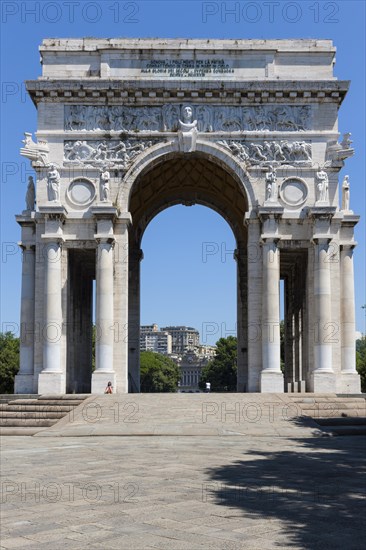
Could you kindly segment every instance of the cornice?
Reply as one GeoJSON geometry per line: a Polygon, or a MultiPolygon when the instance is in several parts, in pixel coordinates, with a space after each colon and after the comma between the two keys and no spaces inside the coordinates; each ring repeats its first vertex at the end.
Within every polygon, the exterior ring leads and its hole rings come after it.
{"type": "Polygon", "coordinates": [[[349,88],[349,81],[331,80],[318,81],[308,80],[298,81],[280,80],[241,81],[233,82],[210,80],[200,81],[164,80],[121,80],[86,78],[74,80],[70,79],[41,79],[26,82],[27,90],[35,104],[41,101],[50,101],[68,103],[80,102],[87,103],[99,102],[103,99],[106,104],[115,101],[129,103],[161,103],[167,100],[190,101],[212,103],[219,101],[223,103],[255,104],[266,103],[296,103],[300,101],[308,103],[333,102],[341,104],[349,88]]]}

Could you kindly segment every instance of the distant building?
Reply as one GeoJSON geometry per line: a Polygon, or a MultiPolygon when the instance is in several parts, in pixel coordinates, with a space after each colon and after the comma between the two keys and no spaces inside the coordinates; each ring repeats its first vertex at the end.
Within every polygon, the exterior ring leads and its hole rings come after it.
{"type": "Polygon", "coordinates": [[[216,355],[216,347],[207,345],[200,344],[199,331],[192,327],[182,326],[170,326],[159,329],[157,324],[145,325],[140,327],[140,352],[145,351],[151,351],[165,355],[169,355],[172,360],[178,364],[181,376],[180,385],[180,391],[197,391],[202,369],[216,355]]]}
{"type": "Polygon", "coordinates": [[[192,327],[182,326],[170,326],[166,327],[162,327],[161,330],[169,333],[172,337],[172,353],[183,354],[196,347],[200,345],[199,338],[199,333],[196,329],[192,327]]]}
{"type": "Polygon", "coordinates": [[[172,354],[172,338],[170,334],[164,331],[152,330],[148,331],[148,330],[140,331],[140,352],[145,351],[151,351],[165,355],[172,354]]]}
{"type": "Polygon", "coordinates": [[[153,324],[151,325],[142,325],[140,328],[140,334],[150,332],[158,332],[159,330],[159,328],[157,324],[153,324]]]}

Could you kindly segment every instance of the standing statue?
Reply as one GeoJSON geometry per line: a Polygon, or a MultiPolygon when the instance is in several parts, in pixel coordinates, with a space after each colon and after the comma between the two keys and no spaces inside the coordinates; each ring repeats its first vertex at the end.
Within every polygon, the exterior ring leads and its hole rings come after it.
{"type": "Polygon", "coordinates": [[[266,202],[277,202],[278,198],[277,187],[277,179],[276,172],[271,165],[269,168],[269,172],[267,172],[265,177],[266,179],[266,202]]]}
{"type": "Polygon", "coordinates": [[[101,180],[101,189],[100,193],[101,197],[101,201],[106,202],[110,200],[110,183],[109,185],[110,179],[110,175],[109,171],[105,168],[101,174],[100,178],[101,180]]]}
{"type": "Polygon", "coordinates": [[[182,119],[184,120],[179,119],[179,131],[178,129],[179,146],[180,150],[184,152],[190,152],[195,151],[196,147],[196,141],[198,132],[197,129],[197,120],[193,120],[193,113],[192,109],[188,104],[182,108],[182,119]]]}
{"type": "Polygon", "coordinates": [[[322,169],[316,173],[317,180],[317,202],[321,202],[324,203],[328,202],[329,198],[328,192],[329,182],[327,173],[323,170],[322,169]]]}
{"type": "Polygon", "coordinates": [[[50,164],[50,170],[48,173],[48,200],[52,202],[60,202],[60,175],[54,164],[50,164]]]}
{"type": "Polygon", "coordinates": [[[345,149],[350,149],[353,142],[352,141],[350,138],[351,138],[351,133],[348,132],[348,133],[343,134],[343,138],[341,144],[342,148],[345,149]]]}
{"type": "Polygon", "coordinates": [[[28,180],[28,184],[26,194],[25,200],[26,202],[26,210],[28,211],[32,211],[34,210],[35,200],[35,186],[34,181],[32,176],[29,176],[28,180]]]}
{"type": "Polygon", "coordinates": [[[342,187],[342,210],[346,211],[350,211],[350,186],[349,177],[350,176],[346,175],[343,180],[342,187]]]}

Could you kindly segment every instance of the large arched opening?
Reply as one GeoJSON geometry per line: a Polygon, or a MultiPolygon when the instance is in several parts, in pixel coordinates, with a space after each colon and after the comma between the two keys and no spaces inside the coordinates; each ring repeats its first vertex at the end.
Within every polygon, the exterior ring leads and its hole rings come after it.
{"type": "Polygon", "coordinates": [[[237,265],[237,326],[238,348],[238,368],[237,387],[238,391],[246,391],[248,376],[247,294],[247,229],[244,223],[245,214],[248,210],[248,198],[242,182],[231,168],[226,168],[213,157],[201,152],[185,154],[178,153],[160,158],[143,168],[134,181],[129,198],[129,210],[132,220],[129,236],[129,293],[128,304],[129,336],[128,355],[130,391],[139,391],[139,338],[140,316],[140,262],[142,258],[141,244],[144,233],[150,221],[162,211],[176,204],[190,205],[199,204],[213,209],[225,219],[231,228],[236,242],[235,258],[237,265]]]}

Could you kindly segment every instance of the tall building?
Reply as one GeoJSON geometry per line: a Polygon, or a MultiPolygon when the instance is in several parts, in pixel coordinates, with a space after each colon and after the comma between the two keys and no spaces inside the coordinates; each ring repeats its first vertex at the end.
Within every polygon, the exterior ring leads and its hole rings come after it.
{"type": "Polygon", "coordinates": [[[172,339],[171,335],[167,332],[156,330],[141,330],[140,335],[140,351],[151,351],[165,355],[172,353],[172,339]]]}
{"type": "Polygon", "coordinates": [[[182,326],[170,326],[166,327],[162,327],[161,330],[169,333],[172,337],[172,353],[183,354],[192,349],[200,345],[199,338],[199,333],[196,329],[192,327],[182,326]]]}

